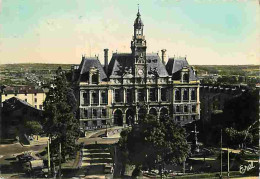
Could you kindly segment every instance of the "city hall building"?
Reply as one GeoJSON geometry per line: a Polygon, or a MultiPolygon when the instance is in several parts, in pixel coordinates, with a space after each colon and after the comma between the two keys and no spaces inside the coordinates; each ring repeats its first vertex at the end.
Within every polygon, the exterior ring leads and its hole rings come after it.
{"type": "Polygon", "coordinates": [[[200,118],[199,81],[196,76],[195,71],[188,63],[186,57],[177,57],[169,58],[166,65],[166,49],[161,50],[162,54],[161,57],[156,53],[147,53],[147,47],[145,37],[143,33],[144,26],[138,9],[137,17],[134,22],[134,32],[131,44],[131,53],[113,53],[110,62],[108,59],[108,49],[104,49],[104,67],[100,62],[98,57],[87,57],[83,56],[80,65],[72,66],[72,80],[74,84],[79,104],[79,115],[82,131],[90,129],[115,125],[121,126],[134,124],[141,120],[143,114],[151,114],[156,116],[159,120],[161,117],[168,116],[177,123],[184,125],[200,118]]]}

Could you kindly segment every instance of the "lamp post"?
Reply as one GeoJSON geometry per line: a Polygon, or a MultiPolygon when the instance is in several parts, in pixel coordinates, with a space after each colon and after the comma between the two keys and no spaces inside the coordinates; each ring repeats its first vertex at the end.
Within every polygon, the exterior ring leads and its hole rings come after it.
{"type": "Polygon", "coordinates": [[[107,126],[107,121],[106,124],[106,131],[105,136],[108,137],[108,133],[107,126]]]}
{"type": "Polygon", "coordinates": [[[220,151],[221,153],[221,169],[220,176],[222,179],[222,128],[221,131],[221,142],[220,140],[221,144],[220,148],[221,147],[220,151]]]}

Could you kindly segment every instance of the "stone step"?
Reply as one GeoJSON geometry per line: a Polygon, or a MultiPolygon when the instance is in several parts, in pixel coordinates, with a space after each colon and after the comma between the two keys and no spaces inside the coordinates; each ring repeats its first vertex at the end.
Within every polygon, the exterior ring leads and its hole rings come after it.
{"type": "Polygon", "coordinates": [[[101,159],[106,160],[111,160],[113,159],[109,157],[107,158],[98,158],[86,157],[82,157],[82,160],[100,160],[98,159],[103,160],[101,159]]]}
{"type": "Polygon", "coordinates": [[[112,163],[91,163],[83,162],[82,165],[82,167],[91,166],[95,166],[104,165],[104,166],[108,164],[114,164],[112,163]]]}

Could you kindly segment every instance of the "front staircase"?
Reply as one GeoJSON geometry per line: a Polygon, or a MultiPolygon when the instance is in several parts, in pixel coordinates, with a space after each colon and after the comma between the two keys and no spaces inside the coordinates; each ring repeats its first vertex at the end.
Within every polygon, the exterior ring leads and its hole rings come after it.
{"type": "Polygon", "coordinates": [[[83,168],[85,168],[85,175],[104,175],[110,173],[111,170],[113,165],[113,160],[111,154],[111,145],[105,144],[90,144],[92,145],[87,145],[82,149],[83,151],[82,165],[80,166],[83,168]]]}

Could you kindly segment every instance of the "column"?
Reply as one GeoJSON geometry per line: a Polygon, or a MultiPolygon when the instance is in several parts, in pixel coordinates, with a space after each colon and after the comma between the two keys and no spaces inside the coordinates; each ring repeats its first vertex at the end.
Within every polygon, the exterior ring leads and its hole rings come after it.
{"type": "MultiPolygon", "coordinates": [[[[84,103],[84,94],[83,96],[84,92],[84,91],[81,90],[80,93],[80,105],[81,107],[84,103]]],[[[1,96],[0,97],[2,96],[0,93],[1,96]]],[[[1,104],[0,103],[0,105],[1,105],[1,104]]]]}
{"type": "Polygon", "coordinates": [[[111,102],[113,105],[114,101],[114,89],[112,89],[111,92],[111,98],[112,96],[111,102]]]}
{"type": "Polygon", "coordinates": [[[93,91],[89,90],[89,106],[91,106],[92,98],[92,92],[93,91]]]}
{"type": "Polygon", "coordinates": [[[123,88],[123,103],[126,103],[126,90],[127,89],[123,88]]]}
{"type": "Polygon", "coordinates": [[[184,90],[185,89],[181,88],[181,102],[183,102],[183,98],[184,90]]]}
{"type": "Polygon", "coordinates": [[[159,103],[161,99],[161,88],[158,88],[158,89],[157,93],[158,91],[157,99],[159,103]]]}
{"type": "Polygon", "coordinates": [[[192,88],[189,88],[188,91],[188,100],[190,104],[191,98],[192,88]]]}
{"type": "Polygon", "coordinates": [[[196,112],[198,113],[198,117],[200,120],[200,103],[199,99],[200,99],[199,93],[200,87],[199,89],[199,84],[196,90],[197,90],[197,95],[195,96],[197,103],[196,108],[196,112]]]}
{"type": "Polygon", "coordinates": [[[123,127],[125,127],[126,123],[126,115],[127,114],[123,113],[123,127]]]}
{"type": "Polygon", "coordinates": [[[98,90],[98,100],[99,98],[98,104],[100,107],[101,101],[101,90],[98,90]]]}
{"type": "Polygon", "coordinates": [[[135,96],[135,104],[138,100],[138,90],[136,89],[134,90],[135,96]]]}
{"type": "Polygon", "coordinates": [[[176,100],[175,95],[176,94],[175,91],[176,89],[174,87],[172,92],[173,94],[172,93],[173,97],[172,95],[173,101],[174,104],[175,102],[175,98],[176,100]]]}
{"type": "Polygon", "coordinates": [[[146,102],[148,103],[149,102],[149,98],[150,90],[148,87],[146,90],[146,102]]]}

